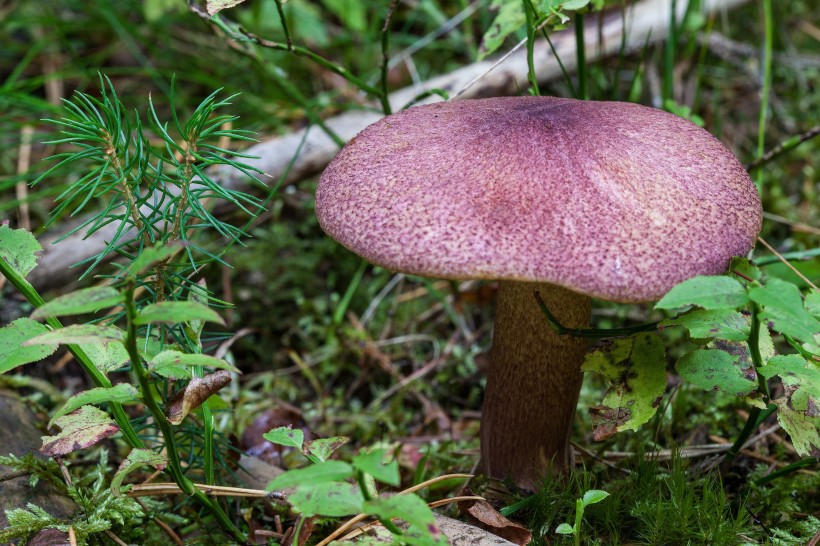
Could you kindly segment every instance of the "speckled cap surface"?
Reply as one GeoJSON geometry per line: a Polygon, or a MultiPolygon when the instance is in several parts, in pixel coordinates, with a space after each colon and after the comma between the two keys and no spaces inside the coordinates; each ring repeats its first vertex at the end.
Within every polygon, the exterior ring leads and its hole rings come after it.
{"type": "Polygon", "coordinates": [[[316,195],[316,212],[323,230],[350,250],[387,269],[430,277],[526,280],[552,283],[592,296],[619,302],[656,300],[677,283],[695,275],[724,273],[732,256],[748,253],[763,222],[761,204],[754,184],[733,154],[708,132],[675,115],[635,104],[538,97],[508,97],[436,103],[409,109],[380,120],[353,138],[323,172],[316,195]]]}

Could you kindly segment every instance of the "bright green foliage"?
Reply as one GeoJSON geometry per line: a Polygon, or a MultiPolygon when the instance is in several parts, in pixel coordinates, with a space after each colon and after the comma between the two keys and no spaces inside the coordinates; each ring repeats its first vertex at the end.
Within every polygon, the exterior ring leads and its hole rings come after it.
{"type": "Polygon", "coordinates": [[[804,411],[796,411],[790,407],[786,396],[773,401],[778,407],[777,417],[780,424],[789,435],[796,452],[802,456],[820,457],[820,417],[807,415],[804,411]]]}
{"type": "Polygon", "coordinates": [[[100,387],[81,392],[71,397],[52,417],[49,423],[48,428],[52,427],[58,419],[65,415],[74,411],[85,405],[95,405],[107,402],[115,402],[124,403],[137,401],[140,395],[135,387],[126,383],[121,383],[112,387],[106,388],[100,387]]]}
{"type": "Polygon", "coordinates": [[[21,365],[38,361],[49,356],[55,352],[58,344],[24,346],[23,343],[38,336],[50,332],[45,326],[28,318],[20,318],[0,329],[0,373],[4,373],[21,365]]]}
{"type": "Polygon", "coordinates": [[[86,405],[72,413],[65,415],[54,420],[54,424],[63,430],[54,436],[44,436],[41,452],[51,456],[63,456],[78,450],[94,445],[100,441],[117,433],[119,428],[107,413],[92,406],[86,405]]]}
{"type": "Polygon", "coordinates": [[[607,379],[609,386],[601,406],[590,408],[596,428],[594,435],[596,439],[603,439],[617,432],[629,429],[636,430],[654,416],[666,386],[665,351],[660,339],[655,335],[647,333],[641,333],[632,337],[614,340],[611,345],[588,354],[582,367],[582,371],[598,373],[607,379]]]}
{"type": "Polygon", "coordinates": [[[787,282],[773,277],[765,285],[753,288],[749,293],[749,297],[763,308],[761,319],[769,323],[772,329],[803,342],[809,342],[820,330],[820,320],[816,319],[805,309],[803,300],[797,287],[787,282]]]}
{"type": "Polygon", "coordinates": [[[281,427],[272,430],[264,434],[263,438],[273,443],[287,447],[295,447],[301,450],[304,440],[304,433],[302,429],[298,428],[294,429],[289,427],[281,427]]]}
{"type": "Polygon", "coordinates": [[[196,320],[215,322],[224,326],[224,320],[214,311],[205,305],[191,301],[175,301],[173,302],[163,302],[151,304],[140,310],[134,324],[143,325],[153,323],[159,323],[176,324],[196,320]]]}
{"type": "Polygon", "coordinates": [[[34,311],[31,316],[32,319],[73,315],[95,312],[99,310],[123,303],[123,297],[121,293],[112,287],[92,287],[75,291],[58,297],[48,302],[34,311]]]}
{"type": "Polygon", "coordinates": [[[744,341],[748,339],[750,331],[749,321],[742,315],[733,309],[718,309],[714,310],[696,309],[685,314],[661,322],[660,326],[664,327],[671,326],[682,326],[689,330],[691,337],[697,339],[712,338],[737,341],[744,341]]]}
{"type": "Polygon", "coordinates": [[[683,378],[695,386],[708,391],[719,390],[739,396],[748,395],[756,390],[757,386],[756,373],[748,358],[748,348],[743,349],[747,358],[720,349],[707,349],[697,350],[687,354],[678,361],[676,368],[683,378]]]}
{"type": "Polygon", "coordinates": [[[5,225],[0,225],[0,259],[5,260],[17,274],[24,278],[36,267],[37,259],[36,253],[43,249],[35,237],[30,233],[23,229],[12,229],[5,225]]]}
{"type": "Polygon", "coordinates": [[[122,482],[127,475],[140,467],[148,465],[158,470],[163,470],[167,465],[167,458],[161,454],[149,449],[132,449],[128,456],[122,461],[117,471],[111,481],[110,488],[115,497],[121,495],[120,489],[122,482]]]}
{"type": "Polygon", "coordinates": [[[129,359],[127,351],[121,342],[116,341],[105,343],[81,343],[79,345],[93,363],[97,369],[106,374],[123,366],[129,359]]]}
{"type": "MultiPolygon", "coordinates": [[[[446,537],[438,530],[433,513],[427,505],[419,496],[403,494],[402,495],[384,496],[369,500],[364,503],[364,512],[373,515],[382,520],[403,519],[419,530],[424,530],[426,535],[433,539],[433,543],[447,544],[446,537]]],[[[412,526],[408,531],[413,532],[412,526]]]]}
{"type": "Polygon", "coordinates": [[[582,497],[576,500],[575,517],[574,524],[562,523],[555,530],[556,534],[573,535],[575,546],[580,545],[581,529],[585,508],[590,505],[601,502],[609,496],[608,492],[601,490],[589,490],[584,493],[582,497]]]}
{"type": "Polygon", "coordinates": [[[759,372],[767,378],[778,376],[784,385],[784,396],[773,401],[778,407],[778,421],[791,438],[796,451],[801,455],[816,457],[820,456],[820,416],[816,413],[820,405],[820,369],[798,355],[782,355],[773,357],[759,372]]]}
{"type": "Polygon", "coordinates": [[[746,304],[747,300],[746,292],[742,284],[733,278],[724,276],[699,276],[684,281],[674,287],[655,305],[655,309],[673,309],[690,306],[696,306],[706,309],[735,309],[746,304]]]}
{"type": "Polygon", "coordinates": [[[349,438],[343,437],[333,437],[329,438],[321,438],[305,442],[302,448],[302,452],[307,458],[313,462],[322,462],[328,460],[335,451],[343,445],[349,442],[349,438]]]}
{"type": "Polygon", "coordinates": [[[304,468],[291,470],[277,476],[267,487],[268,490],[277,490],[309,484],[315,484],[343,480],[353,477],[354,473],[354,469],[350,464],[340,461],[333,460],[310,465],[304,468]]]}
{"type": "Polygon", "coordinates": [[[115,326],[107,326],[96,324],[76,324],[42,334],[30,339],[23,344],[27,346],[38,345],[71,344],[99,343],[122,342],[126,339],[123,331],[115,326]]]}
{"type": "Polygon", "coordinates": [[[226,361],[209,355],[186,353],[174,350],[165,350],[154,356],[147,363],[149,370],[164,377],[178,379],[190,379],[192,375],[191,367],[207,367],[228,370],[235,373],[239,373],[238,369],[230,364],[226,361]]]}
{"type": "Polygon", "coordinates": [[[398,463],[395,459],[385,465],[384,461],[388,454],[387,450],[383,449],[377,449],[358,454],[351,459],[351,465],[358,470],[371,476],[378,481],[394,486],[398,486],[400,482],[398,463]]]}
{"type": "Polygon", "coordinates": [[[805,307],[807,312],[820,321],[820,291],[813,289],[806,295],[805,303],[805,307]]]}

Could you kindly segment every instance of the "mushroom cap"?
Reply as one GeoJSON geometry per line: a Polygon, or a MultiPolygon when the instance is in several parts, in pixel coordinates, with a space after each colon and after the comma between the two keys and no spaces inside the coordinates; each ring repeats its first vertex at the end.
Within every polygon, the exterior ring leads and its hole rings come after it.
{"type": "Polygon", "coordinates": [[[322,229],[350,250],[387,269],[425,276],[456,279],[495,279],[553,283],[587,295],[614,301],[635,302],[657,299],[679,282],[693,276],[723,273],[732,257],[749,252],[763,221],[758,191],[741,164],[715,137],[687,120],[659,110],[630,103],[582,101],[547,97],[507,97],[437,103],[404,110],[374,123],[349,142],[322,174],[316,194],[316,212],[322,229]]]}

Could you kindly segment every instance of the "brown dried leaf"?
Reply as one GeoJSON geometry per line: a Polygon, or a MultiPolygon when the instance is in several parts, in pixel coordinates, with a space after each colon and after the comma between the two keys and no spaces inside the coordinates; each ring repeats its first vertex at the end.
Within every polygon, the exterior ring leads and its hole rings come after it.
{"type": "Polygon", "coordinates": [[[56,419],[55,425],[61,428],[61,432],[54,436],[42,436],[43,445],[39,450],[44,454],[50,456],[63,456],[75,451],[95,444],[119,431],[119,427],[114,422],[107,413],[95,407],[86,405],[73,412],[56,419]]]}
{"type": "MultiPolygon", "coordinates": [[[[529,544],[532,538],[531,532],[526,528],[509,520],[492,507],[488,502],[481,500],[460,501],[458,505],[460,512],[468,517],[470,523],[495,535],[521,546],[529,544]]],[[[466,490],[464,495],[475,495],[471,491],[466,490]]]]}
{"type": "Polygon", "coordinates": [[[189,413],[201,405],[209,397],[223,388],[231,382],[231,375],[229,371],[225,370],[221,370],[201,378],[195,378],[191,380],[184,390],[177,393],[170,401],[166,414],[169,422],[174,425],[179,425],[189,413]]]}
{"type": "Polygon", "coordinates": [[[601,405],[588,408],[591,416],[593,425],[595,428],[593,432],[593,441],[602,441],[612,436],[617,432],[617,428],[627,422],[631,416],[631,412],[626,408],[619,408],[615,409],[601,405]]]}

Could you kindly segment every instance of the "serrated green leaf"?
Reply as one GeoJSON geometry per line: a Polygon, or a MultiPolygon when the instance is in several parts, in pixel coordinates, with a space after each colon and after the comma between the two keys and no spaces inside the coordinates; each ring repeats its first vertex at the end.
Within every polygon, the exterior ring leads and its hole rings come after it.
{"type": "Polygon", "coordinates": [[[750,299],[761,306],[763,310],[760,316],[762,322],[768,323],[770,328],[774,330],[792,337],[802,342],[810,341],[815,334],[820,333],[820,321],[807,312],[798,288],[794,285],[776,278],[771,278],[765,285],[756,287],[749,291],[750,299]]]}
{"type": "Polygon", "coordinates": [[[166,350],[154,356],[148,363],[148,368],[153,372],[164,377],[179,379],[191,379],[191,366],[197,366],[228,370],[235,373],[241,373],[238,369],[230,364],[226,361],[209,355],[183,353],[179,351],[171,350],[166,350]]]}
{"type": "Polygon", "coordinates": [[[744,341],[748,339],[750,332],[750,322],[741,314],[734,310],[728,309],[717,309],[713,310],[695,309],[683,315],[662,321],[659,325],[663,327],[674,326],[682,326],[689,330],[691,337],[698,339],[711,338],[739,341],[744,341]]]}
{"type": "Polygon", "coordinates": [[[57,410],[48,425],[48,429],[52,427],[57,419],[86,405],[94,405],[109,402],[124,403],[138,400],[141,396],[135,387],[126,383],[121,383],[109,388],[102,387],[94,388],[79,393],[68,399],[62,407],[57,410]]]}
{"type": "MultiPolygon", "coordinates": [[[[679,374],[692,384],[707,391],[718,390],[737,396],[745,396],[757,390],[757,380],[755,371],[748,359],[719,349],[700,349],[684,355],[677,363],[676,368],[679,374]]],[[[737,346],[746,346],[746,344],[737,344],[737,346]]],[[[748,346],[745,350],[748,354],[748,346]]]]}
{"type": "Polygon", "coordinates": [[[113,494],[118,497],[121,495],[121,486],[122,482],[127,475],[140,467],[148,465],[158,470],[163,470],[167,465],[167,458],[163,455],[149,449],[135,448],[129,454],[121,463],[117,471],[111,481],[110,488],[113,494]]]}
{"type": "Polygon", "coordinates": [[[628,429],[636,430],[655,415],[666,386],[665,351],[662,343],[656,335],[648,333],[643,333],[627,338],[614,340],[611,344],[588,354],[582,367],[582,371],[601,374],[608,380],[609,387],[601,405],[589,408],[596,428],[593,435],[595,441],[604,439],[620,431],[628,429]]]}
{"type": "Polygon", "coordinates": [[[354,470],[352,466],[345,462],[332,460],[309,465],[304,468],[292,470],[283,473],[276,477],[267,487],[267,491],[278,490],[298,486],[314,485],[329,482],[336,482],[346,480],[354,475],[354,470]]]}
{"type": "Polygon", "coordinates": [[[820,457],[820,417],[814,416],[807,416],[804,412],[796,411],[790,408],[785,398],[782,397],[772,402],[778,406],[777,416],[778,421],[784,430],[789,434],[793,446],[799,455],[806,457],[820,457]]]}
{"type": "Polygon", "coordinates": [[[96,368],[106,374],[123,366],[127,362],[131,360],[125,347],[120,341],[107,343],[86,343],[78,345],[94,364],[96,368]]]}
{"type": "Polygon", "coordinates": [[[57,349],[57,344],[26,346],[22,346],[25,342],[38,336],[49,332],[48,328],[39,322],[26,318],[18,318],[0,330],[0,375],[21,365],[41,360],[53,354],[57,349]]]}
{"type": "Polygon", "coordinates": [[[487,31],[483,36],[479,50],[478,60],[482,60],[489,55],[496,51],[503,43],[506,37],[522,28],[526,21],[526,16],[522,2],[503,0],[495,0],[489,8],[499,10],[487,31]]]}
{"type": "Polygon", "coordinates": [[[124,301],[123,295],[112,287],[91,287],[74,291],[56,298],[36,309],[31,315],[31,319],[36,319],[90,313],[120,304],[124,301]]]}
{"type": "Polygon", "coordinates": [[[119,427],[114,422],[107,413],[92,406],[83,406],[74,412],[61,417],[55,421],[56,426],[62,428],[61,432],[53,436],[42,436],[43,445],[39,450],[44,454],[50,456],[63,456],[73,452],[93,445],[119,431],[119,427]]]}
{"type": "Polygon", "coordinates": [[[38,258],[35,254],[43,249],[33,234],[24,229],[12,229],[5,225],[0,225],[0,258],[6,261],[12,269],[19,275],[24,278],[36,267],[38,258]]]}
{"type": "Polygon", "coordinates": [[[302,429],[298,428],[294,429],[290,427],[280,427],[271,430],[263,435],[263,438],[275,444],[287,447],[294,447],[300,450],[302,450],[304,439],[304,433],[302,429]]]}
{"type": "Polygon", "coordinates": [[[383,462],[388,453],[387,449],[376,449],[368,452],[360,453],[352,458],[351,462],[352,466],[362,472],[372,475],[376,480],[390,485],[397,486],[400,484],[400,479],[398,463],[395,459],[386,464],[383,462]]]}
{"type": "Polygon", "coordinates": [[[673,309],[691,306],[696,306],[705,309],[735,309],[747,304],[748,300],[745,289],[739,281],[726,276],[698,276],[693,278],[686,280],[672,288],[655,306],[656,309],[673,309]]]}
{"type": "Polygon", "coordinates": [[[813,365],[799,355],[781,355],[771,358],[767,364],[759,370],[762,375],[768,378],[779,376],[783,384],[785,396],[791,408],[815,417],[820,416],[820,368],[813,365]]]}
{"type": "Polygon", "coordinates": [[[570,534],[574,534],[574,527],[566,523],[562,523],[557,527],[555,532],[559,534],[563,534],[567,535],[570,534]]]}
{"type": "Polygon", "coordinates": [[[343,437],[333,437],[329,438],[322,438],[305,442],[303,446],[303,453],[310,454],[312,455],[321,462],[328,460],[330,457],[336,450],[349,441],[349,438],[343,437]]]}
{"type": "Polygon", "coordinates": [[[135,324],[142,325],[153,323],[159,323],[176,324],[198,320],[214,322],[224,326],[224,321],[215,311],[206,306],[196,302],[184,301],[175,301],[171,302],[162,302],[149,305],[141,309],[135,321],[135,324]]]}
{"type": "Polygon", "coordinates": [[[806,311],[816,319],[820,320],[820,291],[813,289],[806,295],[805,303],[805,307],[806,311]]]}
{"type": "Polygon", "coordinates": [[[425,529],[430,525],[435,525],[435,517],[428,504],[415,494],[400,494],[402,495],[382,496],[364,502],[364,512],[382,519],[391,520],[395,518],[399,518],[411,524],[425,529]]]}
{"type": "Polygon", "coordinates": [[[123,342],[125,338],[124,332],[115,326],[107,326],[96,324],[79,324],[65,327],[42,334],[25,342],[26,346],[37,345],[70,344],[99,343],[123,342]]]}
{"type": "Polygon", "coordinates": [[[361,513],[363,509],[364,498],[358,486],[350,483],[334,481],[328,481],[309,485],[300,485],[288,497],[292,510],[308,517],[319,515],[333,517],[341,517],[361,513]]]}
{"type": "Polygon", "coordinates": [[[610,495],[608,492],[601,490],[590,490],[585,492],[583,496],[582,501],[583,505],[586,506],[600,502],[606,498],[610,495]]]}

